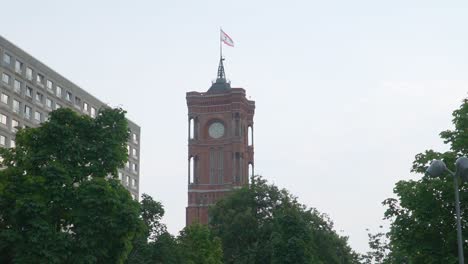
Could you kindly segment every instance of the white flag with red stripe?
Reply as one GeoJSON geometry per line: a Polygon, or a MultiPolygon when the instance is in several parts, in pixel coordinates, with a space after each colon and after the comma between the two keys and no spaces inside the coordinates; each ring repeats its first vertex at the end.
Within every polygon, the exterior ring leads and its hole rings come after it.
{"type": "Polygon", "coordinates": [[[234,47],[234,42],[230,36],[228,35],[221,29],[220,31],[221,35],[220,34],[221,38],[221,41],[225,44],[229,46],[234,47]]]}

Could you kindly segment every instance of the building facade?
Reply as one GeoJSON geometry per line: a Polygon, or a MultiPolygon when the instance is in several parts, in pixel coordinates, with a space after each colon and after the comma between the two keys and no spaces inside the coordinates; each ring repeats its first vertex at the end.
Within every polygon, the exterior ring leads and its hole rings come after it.
{"type": "MultiPolygon", "coordinates": [[[[104,103],[85,91],[39,61],[4,38],[0,36],[0,147],[15,147],[15,134],[18,127],[35,127],[47,120],[50,111],[63,107],[71,108],[78,113],[95,117],[101,107],[108,107],[104,103]]],[[[119,170],[118,175],[123,184],[130,192],[135,200],[139,198],[139,181],[140,127],[133,122],[128,121],[131,134],[128,144],[129,160],[125,167],[119,170]]]]}
{"type": "Polygon", "coordinates": [[[241,88],[231,88],[230,83],[226,80],[222,58],[219,65],[217,78],[207,92],[188,92],[186,96],[188,111],[188,205],[186,209],[186,224],[189,225],[195,222],[205,224],[209,222],[208,208],[234,189],[249,184],[249,179],[253,172],[254,165],[253,122],[255,107],[255,102],[247,99],[245,90],[241,88]]]}

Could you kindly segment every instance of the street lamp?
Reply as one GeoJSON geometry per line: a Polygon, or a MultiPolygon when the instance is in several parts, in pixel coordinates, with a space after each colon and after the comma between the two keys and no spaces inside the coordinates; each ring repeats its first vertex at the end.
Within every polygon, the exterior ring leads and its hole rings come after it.
{"type": "Polygon", "coordinates": [[[459,263],[464,264],[464,259],[462,239],[462,235],[460,213],[460,208],[459,193],[458,180],[459,176],[462,180],[468,180],[468,158],[462,157],[457,159],[456,164],[455,162],[456,169],[455,173],[449,170],[446,166],[444,162],[440,160],[433,160],[432,162],[426,171],[430,176],[434,177],[438,177],[442,176],[446,171],[453,176],[454,180],[455,196],[455,203],[457,219],[457,229],[458,251],[459,263]]]}

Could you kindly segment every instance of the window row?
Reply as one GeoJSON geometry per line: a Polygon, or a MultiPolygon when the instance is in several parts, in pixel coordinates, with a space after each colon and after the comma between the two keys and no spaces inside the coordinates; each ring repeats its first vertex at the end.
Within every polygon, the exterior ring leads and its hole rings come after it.
{"type": "MultiPolygon", "coordinates": [[[[23,107],[25,108],[20,110],[19,103],[18,101],[14,100],[14,110],[16,112],[20,115],[27,119],[31,119],[36,123],[40,123],[48,120],[48,115],[40,112],[38,111],[33,111],[31,106],[26,105],[23,107]],[[17,102],[18,106],[17,107],[15,102],[17,102]]],[[[20,125],[19,121],[13,117],[9,117],[6,113],[0,112],[0,125],[2,125],[8,127],[12,132],[17,133],[17,128],[21,126],[20,125]]],[[[28,126],[24,126],[22,127],[26,127],[28,126]]]]}
{"type": "MultiPolygon", "coordinates": [[[[35,110],[33,112],[33,107],[18,100],[14,98],[11,98],[11,107],[13,112],[27,119],[32,119],[37,123],[39,123],[47,120],[48,116],[47,113],[42,113],[41,111],[35,110]]],[[[1,103],[10,107],[10,96],[4,93],[1,93],[0,97],[0,101],[1,103]]],[[[56,104],[55,107],[60,109],[60,105],[56,104]]],[[[6,115],[2,113],[1,115],[6,115]]]]}
{"type": "Polygon", "coordinates": [[[121,181],[124,186],[127,186],[133,189],[138,189],[138,180],[129,176],[130,175],[125,175],[121,172],[118,172],[118,177],[120,181],[121,181]]]}
{"type": "MultiPolygon", "coordinates": [[[[36,102],[42,105],[45,104],[48,108],[52,109],[52,104],[53,100],[49,97],[44,96],[44,94],[38,91],[34,92],[35,89],[32,87],[27,85],[23,85],[25,86],[24,94],[26,98],[34,98],[36,102]]],[[[90,115],[91,117],[95,117],[97,113],[97,109],[93,106],[90,106],[89,103],[82,101],[80,97],[74,96],[74,103],[75,107],[81,110],[85,113],[90,115]]],[[[11,77],[6,73],[2,73],[2,80],[5,84],[9,85],[13,84],[13,91],[19,94],[22,94],[23,83],[19,80],[15,79],[11,82],[11,77]]],[[[67,91],[65,99],[71,102],[73,97],[71,93],[67,91]]],[[[59,106],[54,109],[60,108],[61,104],[55,103],[59,106]]],[[[59,86],[57,91],[61,93],[61,89],[59,86]]]]}
{"type": "Polygon", "coordinates": [[[136,158],[134,159],[138,159],[138,150],[136,148],[132,147],[129,145],[127,145],[128,156],[131,157],[136,158]]]}
{"type": "MultiPolygon", "coordinates": [[[[22,75],[25,70],[25,78],[30,81],[35,83],[42,88],[46,88],[48,92],[54,94],[58,97],[67,101],[73,104],[78,108],[83,110],[84,112],[88,112],[93,117],[96,113],[96,108],[89,106],[89,104],[85,102],[82,102],[81,98],[77,96],[73,96],[72,92],[65,90],[60,86],[49,79],[46,79],[44,75],[40,73],[36,72],[30,67],[25,67],[23,62],[19,60],[15,60],[14,71],[17,73],[22,75]]],[[[2,73],[2,81],[3,83],[11,85],[12,79],[10,75],[6,73],[2,73]]],[[[6,64],[11,65],[12,61],[12,57],[8,53],[4,53],[3,60],[6,64]]]]}
{"type": "Polygon", "coordinates": [[[5,135],[0,135],[0,147],[8,147],[12,148],[16,147],[16,143],[14,138],[10,138],[9,141],[5,135]]]}
{"type": "Polygon", "coordinates": [[[138,173],[138,164],[131,162],[132,161],[127,161],[125,165],[125,169],[128,170],[130,170],[135,173],[138,173]]]}

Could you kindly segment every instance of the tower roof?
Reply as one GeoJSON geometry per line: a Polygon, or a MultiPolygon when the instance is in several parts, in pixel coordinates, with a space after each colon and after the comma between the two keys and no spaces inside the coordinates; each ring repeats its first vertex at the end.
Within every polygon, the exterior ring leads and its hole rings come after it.
{"type": "Polygon", "coordinates": [[[220,57],[220,60],[218,68],[217,78],[215,82],[213,82],[211,86],[207,92],[210,93],[221,93],[231,89],[230,82],[227,81],[226,77],[223,63],[224,59],[223,57],[220,57]]]}

